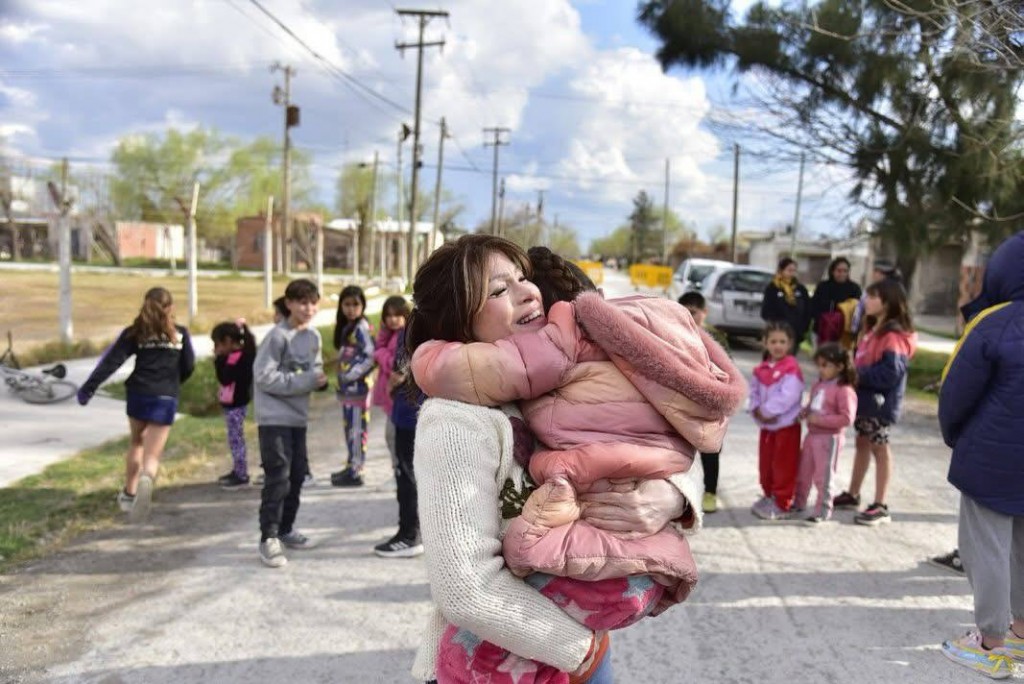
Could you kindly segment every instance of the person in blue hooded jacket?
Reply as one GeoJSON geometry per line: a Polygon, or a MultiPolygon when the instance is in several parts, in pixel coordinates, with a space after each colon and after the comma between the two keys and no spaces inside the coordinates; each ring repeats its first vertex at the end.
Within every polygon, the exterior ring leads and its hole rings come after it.
{"type": "Polygon", "coordinates": [[[981,295],[962,309],[965,319],[970,322],[944,370],[939,402],[939,419],[944,442],[953,449],[947,480],[961,492],[959,527],[959,550],[973,593],[976,628],[960,638],[943,643],[942,650],[949,659],[994,678],[1011,677],[1013,659],[1024,661],[1024,413],[1019,402],[1024,394],[1024,231],[1004,241],[989,259],[981,295]]]}

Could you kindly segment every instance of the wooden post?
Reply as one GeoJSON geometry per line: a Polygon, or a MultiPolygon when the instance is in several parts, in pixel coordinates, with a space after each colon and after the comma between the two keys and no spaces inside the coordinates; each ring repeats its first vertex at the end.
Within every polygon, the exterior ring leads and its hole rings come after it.
{"type": "Polygon", "coordinates": [[[269,309],[272,307],[272,303],[273,275],[272,277],[274,244],[273,235],[273,196],[268,197],[267,210],[264,227],[263,244],[264,295],[264,308],[269,309]]]}
{"type": "Polygon", "coordinates": [[[59,213],[58,236],[58,248],[60,271],[59,287],[60,295],[59,310],[60,338],[62,345],[71,345],[73,336],[72,305],[71,270],[71,244],[70,227],[68,219],[71,203],[66,196],[68,168],[68,162],[66,158],[61,161],[61,187],[60,196],[57,208],[59,213]]]}
{"type": "Polygon", "coordinates": [[[322,296],[324,289],[324,237],[324,227],[321,222],[317,222],[315,240],[315,257],[314,255],[316,281],[317,287],[322,296]]]}
{"type": "Polygon", "coordinates": [[[192,198],[188,216],[188,233],[187,237],[188,243],[188,266],[189,272],[188,281],[189,326],[193,325],[198,312],[197,271],[197,256],[196,213],[200,183],[194,182],[192,198]]]}

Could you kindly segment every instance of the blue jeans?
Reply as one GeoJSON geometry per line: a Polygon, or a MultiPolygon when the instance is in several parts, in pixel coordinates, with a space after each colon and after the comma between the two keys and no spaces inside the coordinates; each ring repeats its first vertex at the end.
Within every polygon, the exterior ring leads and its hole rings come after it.
{"type": "Polygon", "coordinates": [[[611,647],[610,644],[599,667],[587,681],[586,684],[614,684],[614,677],[611,659],[611,647]]]}

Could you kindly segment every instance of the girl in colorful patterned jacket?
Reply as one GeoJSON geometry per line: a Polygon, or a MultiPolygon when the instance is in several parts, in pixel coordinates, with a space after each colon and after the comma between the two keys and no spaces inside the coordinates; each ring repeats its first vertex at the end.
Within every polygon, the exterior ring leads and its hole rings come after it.
{"type": "Polygon", "coordinates": [[[338,397],[342,407],[347,455],[346,468],[331,474],[331,485],[338,487],[359,487],[363,485],[362,473],[365,462],[369,424],[369,386],[366,379],[374,367],[374,345],[370,326],[365,316],[366,300],[363,290],[357,286],[352,285],[344,287],[339,297],[333,341],[338,353],[337,365],[338,397]]]}
{"type": "Polygon", "coordinates": [[[849,354],[838,342],[824,343],[815,350],[814,359],[821,378],[811,389],[809,404],[800,411],[800,418],[808,424],[802,448],[793,508],[797,510],[805,509],[812,484],[817,489],[817,497],[814,509],[805,520],[808,524],[815,525],[829,520],[833,511],[834,481],[838,458],[843,446],[846,428],[853,424],[857,407],[856,387],[857,375],[849,354]]]}
{"type": "Polygon", "coordinates": [[[835,508],[856,509],[860,503],[860,490],[873,456],[876,467],[875,497],[871,504],[854,518],[854,523],[871,526],[891,522],[886,496],[893,468],[892,454],[889,445],[889,430],[899,419],[906,386],[909,363],[916,349],[917,338],[907,305],[906,292],[901,283],[891,279],[885,279],[867,286],[865,293],[865,320],[866,332],[858,344],[855,359],[858,381],[857,391],[858,407],[854,427],[857,434],[855,456],[849,488],[834,499],[835,508]]]}
{"type": "MultiPolygon", "coordinates": [[[[531,495],[503,539],[506,566],[591,628],[618,629],[685,599],[697,577],[686,539],[670,528],[645,538],[624,540],[581,521],[578,495],[600,478],[655,478],[688,471],[696,449],[718,451],[729,414],[739,406],[746,385],[725,352],[696,325],[683,307],[661,298],[632,297],[606,302],[581,270],[541,247],[529,250],[534,279],[548,308],[547,326],[536,332],[518,334],[492,344],[428,343],[420,346],[411,363],[416,382],[427,394],[486,406],[522,398],[524,417],[546,448],[528,457],[529,472],[542,486],[531,495]]],[[[463,645],[443,642],[440,657],[443,663],[463,645]]],[[[454,672],[441,670],[438,681],[462,681],[454,672]]],[[[694,510],[700,495],[694,485],[689,497],[694,510]]],[[[559,681],[553,672],[537,677],[541,681],[559,681]]],[[[496,662],[486,673],[500,676],[496,662]]],[[[484,666],[477,658],[475,674],[484,666]]]]}
{"type": "Polygon", "coordinates": [[[759,474],[762,496],[751,508],[752,513],[759,518],[772,521],[785,519],[790,516],[800,458],[801,427],[798,419],[804,387],[804,379],[798,362],[791,352],[794,345],[793,329],[783,321],[768,321],[764,333],[764,360],[754,370],[750,388],[749,411],[759,427],[759,474]]]}

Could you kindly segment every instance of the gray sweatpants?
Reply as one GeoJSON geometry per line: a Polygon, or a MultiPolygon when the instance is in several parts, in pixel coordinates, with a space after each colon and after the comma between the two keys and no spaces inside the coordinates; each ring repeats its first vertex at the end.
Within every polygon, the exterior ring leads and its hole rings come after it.
{"type": "Polygon", "coordinates": [[[1024,621],[1024,517],[1001,514],[978,503],[966,495],[961,494],[959,521],[959,551],[973,592],[975,621],[980,632],[991,638],[1003,638],[1012,618],[1024,621]]]}

